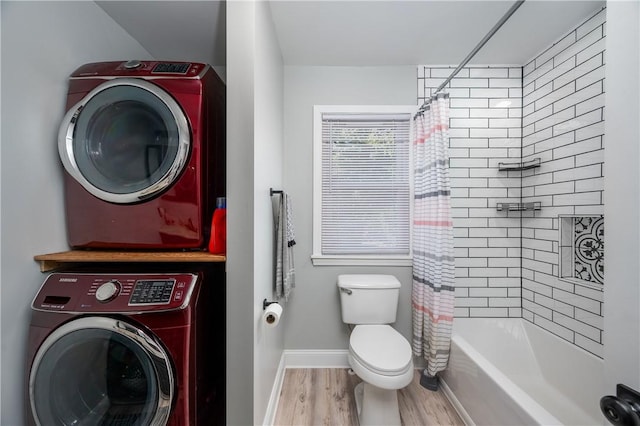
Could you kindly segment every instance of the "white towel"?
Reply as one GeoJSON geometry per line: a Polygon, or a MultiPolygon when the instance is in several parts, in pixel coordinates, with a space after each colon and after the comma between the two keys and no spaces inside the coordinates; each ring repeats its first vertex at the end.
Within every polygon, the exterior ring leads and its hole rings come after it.
{"type": "Polygon", "coordinates": [[[288,301],[291,291],[295,286],[295,275],[293,251],[293,247],[296,243],[294,229],[292,221],[292,213],[290,197],[284,192],[281,195],[277,214],[276,229],[276,274],[275,287],[276,297],[288,301]]]}

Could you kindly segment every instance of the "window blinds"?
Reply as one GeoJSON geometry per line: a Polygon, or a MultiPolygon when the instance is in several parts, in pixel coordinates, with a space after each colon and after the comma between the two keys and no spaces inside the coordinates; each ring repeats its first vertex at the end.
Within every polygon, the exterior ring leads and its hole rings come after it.
{"type": "Polygon", "coordinates": [[[326,114],[322,115],[322,150],[321,247],[322,255],[409,255],[410,248],[410,114],[326,114]]]}

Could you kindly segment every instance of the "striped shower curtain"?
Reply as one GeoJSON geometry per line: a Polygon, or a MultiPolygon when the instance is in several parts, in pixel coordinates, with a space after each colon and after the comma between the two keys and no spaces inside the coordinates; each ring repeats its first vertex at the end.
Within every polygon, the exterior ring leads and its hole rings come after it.
{"type": "Polygon", "coordinates": [[[413,261],[412,313],[413,321],[413,339],[412,344],[414,355],[425,357],[426,367],[421,378],[421,384],[428,389],[438,390],[438,378],[436,374],[446,368],[449,357],[454,305],[454,270],[453,231],[450,206],[450,192],[448,148],[449,101],[448,94],[439,94],[432,97],[425,111],[414,118],[414,193],[413,261]]]}

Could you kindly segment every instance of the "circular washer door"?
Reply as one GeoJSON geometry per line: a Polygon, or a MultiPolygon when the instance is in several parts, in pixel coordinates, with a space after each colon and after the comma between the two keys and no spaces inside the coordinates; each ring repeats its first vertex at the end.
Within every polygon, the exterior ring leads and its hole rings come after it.
{"type": "Polygon", "coordinates": [[[174,391],[174,375],[168,355],[156,339],[145,331],[122,320],[105,317],[83,317],[64,324],[47,337],[36,354],[30,373],[29,390],[32,413],[37,425],[109,425],[116,424],[139,425],[165,425],[171,408],[174,391]]]}
{"type": "Polygon", "coordinates": [[[98,86],[67,112],[60,127],[58,145],[60,157],[67,172],[89,192],[100,199],[114,203],[124,204],[141,202],[160,194],[174,183],[186,165],[191,147],[191,137],[187,118],[177,102],[166,92],[156,85],[142,79],[113,79],[98,86]]]}

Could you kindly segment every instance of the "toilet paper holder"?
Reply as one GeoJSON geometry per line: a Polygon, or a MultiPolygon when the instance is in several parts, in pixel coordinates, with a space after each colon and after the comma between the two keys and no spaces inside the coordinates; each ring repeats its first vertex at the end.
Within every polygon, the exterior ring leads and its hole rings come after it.
{"type": "Polygon", "coordinates": [[[629,387],[619,383],[616,388],[616,396],[609,395],[601,398],[600,403],[600,407],[603,414],[611,424],[619,426],[640,426],[640,393],[629,387]]]}

